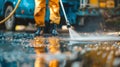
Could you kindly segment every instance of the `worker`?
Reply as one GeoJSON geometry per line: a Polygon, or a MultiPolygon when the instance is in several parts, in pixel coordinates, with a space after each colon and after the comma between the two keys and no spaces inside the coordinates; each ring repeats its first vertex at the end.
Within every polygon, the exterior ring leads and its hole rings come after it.
{"type": "MultiPolygon", "coordinates": [[[[37,31],[35,33],[36,36],[42,35],[44,31],[45,25],[45,20],[46,6],[46,0],[35,0],[35,9],[34,14],[35,22],[37,27],[37,31]]],[[[50,14],[50,18],[51,30],[50,28],[52,35],[57,35],[58,33],[56,29],[57,29],[57,25],[59,25],[60,21],[60,17],[59,10],[60,6],[59,8],[59,0],[49,0],[49,4],[50,14]]]]}

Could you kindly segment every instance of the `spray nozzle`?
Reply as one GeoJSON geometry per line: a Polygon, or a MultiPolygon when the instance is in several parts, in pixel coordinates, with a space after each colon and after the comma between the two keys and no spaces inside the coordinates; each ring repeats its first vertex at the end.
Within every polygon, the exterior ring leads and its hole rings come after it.
{"type": "Polygon", "coordinates": [[[71,26],[72,25],[67,25],[67,28],[70,28],[71,26]]]}
{"type": "Polygon", "coordinates": [[[68,22],[67,27],[68,28],[72,27],[71,26],[68,22]]]}

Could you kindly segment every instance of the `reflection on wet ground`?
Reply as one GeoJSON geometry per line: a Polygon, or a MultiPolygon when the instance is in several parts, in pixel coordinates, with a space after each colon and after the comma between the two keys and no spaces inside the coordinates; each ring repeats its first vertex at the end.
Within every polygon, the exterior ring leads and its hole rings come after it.
{"type": "MultiPolygon", "coordinates": [[[[115,54],[118,51],[119,56],[120,55],[119,51],[120,45],[120,43],[116,42],[94,42],[96,41],[84,43],[79,43],[72,45],[68,45],[69,42],[67,41],[59,41],[59,38],[50,37],[48,36],[50,35],[45,35],[45,39],[44,37],[33,37],[35,36],[31,33],[19,32],[0,32],[0,67],[40,67],[38,66],[47,67],[55,67],[82,67],[81,65],[84,65],[83,67],[87,67],[89,66],[85,66],[87,64],[85,63],[90,63],[89,60],[85,59],[86,58],[92,58],[97,55],[97,50],[100,50],[100,51],[98,51],[98,54],[102,52],[99,52],[102,51],[104,50],[106,54],[109,50],[110,51],[116,50],[115,54]],[[89,53],[91,51],[95,53],[89,53]],[[49,38],[46,39],[46,37],[49,37],[49,38]],[[85,60],[84,64],[83,61],[83,60],[85,60]],[[95,50],[96,52],[93,51],[95,50]],[[88,56],[87,54],[88,52],[88,56]],[[94,55],[91,55],[92,54],[94,55]]],[[[93,61],[99,61],[100,58],[97,57],[96,59],[92,59],[93,65],[98,65],[93,61]]],[[[67,38],[70,36],[68,35],[59,35],[62,37],[67,38]]],[[[82,36],[85,36],[90,34],[82,34],[82,36]]],[[[106,60],[106,63],[104,64],[108,65],[106,60]]],[[[92,34],[95,35],[100,35],[98,34],[92,34]]],[[[105,55],[104,52],[103,55],[105,55]]],[[[102,62],[101,59],[100,62],[102,62]]]]}
{"type": "MultiPolygon", "coordinates": [[[[54,57],[58,58],[60,56],[60,57],[62,60],[66,57],[64,55],[59,55],[61,54],[54,56],[53,55],[48,53],[49,54],[45,54],[39,55],[39,51],[43,48],[40,47],[43,47],[39,44],[43,44],[39,41],[43,40],[39,37],[34,38],[34,35],[32,34],[27,33],[23,33],[7,32],[1,32],[0,35],[0,67],[35,67],[33,66],[38,67],[41,65],[37,66],[37,65],[42,62],[43,64],[43,59],[46,58],[45,60],[48,60],[46,61],[47,63],[51,60],[51,56],[53,59],[54,57]],[[35,46],[38,45],[37,47],[35,46]],[[35,60],[35,65],[34,63],[35,60]],[[34,44],[33,42],[34,40],[34,44]]],[[[53,63],[56,63],[56,60],[53,60],[50,65],[53,63]]],[[[49,52],[47,50],[49,49],[47,48],[45,48],[46,52],[49,52]]],[[[46,45],[48,43],[44,41],[46,45]]],[[[44,46],[44,47],[48,47],[46,46],[48,45],[44,46]]]]}

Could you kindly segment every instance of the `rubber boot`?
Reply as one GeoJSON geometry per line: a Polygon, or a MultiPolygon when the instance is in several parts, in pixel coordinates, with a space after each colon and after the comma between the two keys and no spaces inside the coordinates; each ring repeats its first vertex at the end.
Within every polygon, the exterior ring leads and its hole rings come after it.
{"type": "Polygon", "coordinates": [[[43,35],[44,29],[43,27],[38,27],[36,33],[35,31],[35,36],[39,36],[43,35]]]}
{"type": "Polygon", "coordinates": [[[57,25],[55,24],[51,24],[52,28],[51,26],[52,30],[51,33],[53,36],[57,36],[58,34],[57,29],[57,25]]]}

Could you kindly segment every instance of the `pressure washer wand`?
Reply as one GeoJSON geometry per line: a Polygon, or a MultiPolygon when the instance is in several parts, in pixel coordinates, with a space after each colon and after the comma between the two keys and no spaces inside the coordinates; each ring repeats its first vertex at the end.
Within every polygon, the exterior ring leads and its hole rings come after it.
{"type": "Polygon", "coordinates": [[[60,0],[60,4],[64,15],[66,22],[68,28],[72,27],[71,26],[67,17],[65,10],[63,5],[62,0],[60,0]]]}

